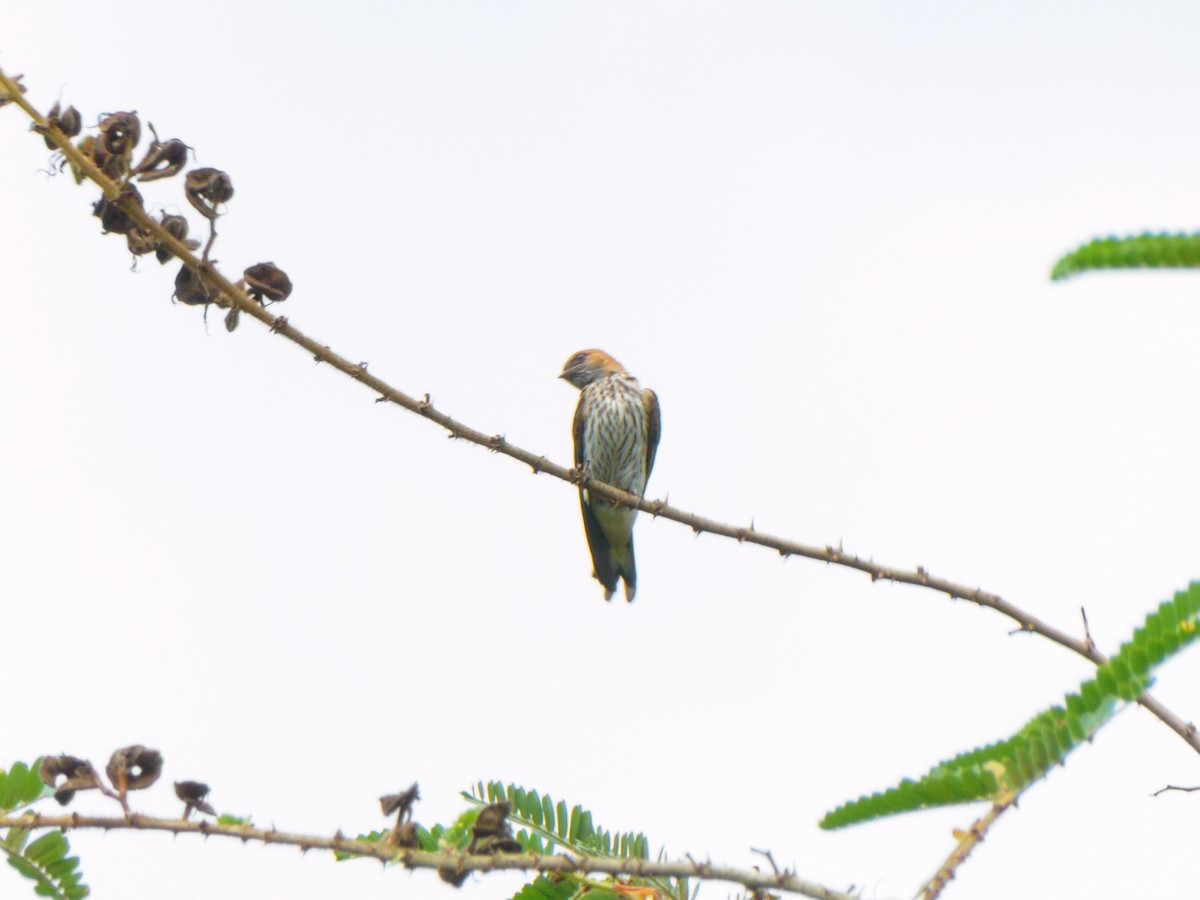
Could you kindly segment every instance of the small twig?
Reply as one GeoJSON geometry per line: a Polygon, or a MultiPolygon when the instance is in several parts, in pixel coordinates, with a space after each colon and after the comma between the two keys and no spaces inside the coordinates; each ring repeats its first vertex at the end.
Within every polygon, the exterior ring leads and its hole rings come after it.
{"type": "Polygon", "coordinates": [[[750,890],[766,888],[823,900],[858,900],[852,895],[828,888],[785,872],[774,875],[729,867],[708,865],[701,867],[685,861],[660,862],[639,858],[609,858],[561,854],[545,855],[530,853],[485,855],[427,851],[390,847],[386,843],[348,839],[339,834],[329,837],[291,833],[245,825],[222,825],[204,821],[155,818],[134,813],[125,818],[72,815],[54,816],[34,815],[0,816],[0,828],[77,830],[81,829],[157,831],[227,837],[247,842],[296,846],[302,850],[322,849],[376,859],[414,869],[450,868],[459,871],[490,871],[515,870],[578,874],[599,873],[640,877],[695,878],[739,884],[750,890]]]}
{"type": "Polygon", "coordinates": [[[1188,792],[1188,793],[1200,790],[1200,786],[1182,786],[1168,785],[1154,792],[1151,796],[1156,797],[1165,792],[1169,791],[1188,792]]]}
{"type": "Polygon", "coordinates": [[[957,844],[947,859],[918,895],[921,900],[935,900],[954,877],[957,869],[986,837],[988,831],[1001,815],[1016,804],[1020,792],[1010,791],[995,803],[990,810],[972,824],[970,828],[962,832],[956,832],[957,844]]]}

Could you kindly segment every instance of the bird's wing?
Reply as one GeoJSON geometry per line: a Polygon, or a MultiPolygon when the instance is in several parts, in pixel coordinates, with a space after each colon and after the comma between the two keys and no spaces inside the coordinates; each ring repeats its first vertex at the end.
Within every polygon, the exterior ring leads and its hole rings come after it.
{"type": "Polygon", "coordinates": [[[655,460],[656,453],[661,433],[661,414],[658,399],[655,393],[649,389],[645,389],[643,393],[643,400],[646,409],[647,417],[646,464],[646,481],[648,482],[655,460]]]}
{"type": "Polygon", "coordinates": [[[582,465],[584,461],[584,438],[586,415],[586,408],[585,398],[581,395],[573,420],[573,431],[574,461],[576,466],[582,465]]]}

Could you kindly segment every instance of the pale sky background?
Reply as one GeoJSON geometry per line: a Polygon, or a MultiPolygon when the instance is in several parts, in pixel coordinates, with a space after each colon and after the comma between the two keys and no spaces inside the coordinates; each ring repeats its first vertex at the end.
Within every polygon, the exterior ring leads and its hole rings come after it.
{"type": "MultiPolygon", "coordinates": [[[[100,3],[21,3],[4,14],[0,60],[45,111],[59,95],[86,115],[131,108],[232,176],[236,190],[214,254],[230,273],[272,259],[296,282],[284,312],[298,328],[465,422],[567,464],[576,391],[555,377],[572,351],[602,346],[660,394],[664,432],[648,493],[699,513],[980,585],[1075,633],[1080,605],[1109,653],[1160,602],[1198,576],[1200,273],[1128,273],[1049,283],[1052,261],[1093,235],[1200,227],[1195,4],[995,3],[211,3],[117,13],[100,3]]],[[[0,764],[64,750],[103,763],[114,748],[139,741],[164,752],[164,781],[135,800],[144,813],[176,814],[171,780],[206,780],[216,807],[289,830],[354,833],[384,826],[375,798],[419,780],[418,822],[448,822],[465,807],[456,792],[482,777],[513,781],[590,808],[606,828],[645,830],[655,847],[748,867],[761,846],[806,877],[871,898],[909,897],[984,805],[910,815],[830,834],[815,827],[826,810],[1012,732],[1089,676],[1091,665],[985,609],[643,518],[637,528],[638,600],[605,604],[590,569],[574,488],[439,432],[245,319],[236,334],[169,299],[176,267],[130,257],[89,215],[96,192],[44,174],[47,154],[18,110],[0,110],[0,282],[5,340],[0,359],[0,557],[6,693],[0,764]]],[[[1193,884],[1198,795],[1149,796],[1166,783],[1200,784],[1200,758],[1157,720],[1134,708],[1028,793],[960,872],[948,898],[1181,896],[1193,884]]],[[[504,897],[521,877],[475,879],[457,895],[434,877],[283,849],[140,834],[71,836],[96,898],[504,897]]],[[[1185,719],[1200,720],[1200,651],[1163,668],[1154,694],[1185,719]]],[[[144,188],[148,203],[178,207],[199,227],[177,179],[144,188]]],[[[33,896],[23,879],[0,871],[0,896],[33,896]]],[[[94,795],[71,808],[112,811],[94,795]]]]}

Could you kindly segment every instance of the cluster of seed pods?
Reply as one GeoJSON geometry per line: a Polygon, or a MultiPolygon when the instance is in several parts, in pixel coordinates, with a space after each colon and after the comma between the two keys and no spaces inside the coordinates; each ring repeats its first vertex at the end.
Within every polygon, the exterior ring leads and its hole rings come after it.
{"type": "MultiPolygon", "coordinates": [[[[116,198],[103,196],[93,204],[93,213],[100,221],[103,232],[124,235],[129,251],[135,258],[152,253],[164,265],[177,255],[161,236],[141,225],[128,211],[129,204],[145,210],[143,198],[136,184],[174,177],[186,169],[191,148],[178,138],[161,140],[152,124],[148,126],[152,139],[136,165],[132,157],[143,136],[141,122],[136,112],[102,113],[94,134],[83,137],[74,146],[120,187],[122,193],[116,198]]],[[[216,235],[215,223],[234,194],[233,184],[227,172],[209,166],[190,169],[184,177],[184,194],[189,204],[209,222],[210,236],[198,265],[183,262],[175,280],[173,299],[186,305],[215,306],[228,309],[225,322],[228,331],[236,329],[239,309],[223,296],[210,275],[209,253],[216,235]]],[[[292,291],[292,282],[284,271],[271,262],[261,262],[246,268],[237,285],[261,305],[284,301],[292,291]]],[[[33,125],[51,150],[57,150],[53,129],[74,140],[82,131],[82,116],[72,105],[64,109],[56,102],[44,124],[33,125]]],[[[164,230],[191,252],[200,249],[200,241],[189,237],[189,223],[183,215],[162,210],[157,219],[164,230]]],[[[60,170],[70,162],[64,155],[59,165],[60,170]]],[[[76,180],[82,181],[82,172],[75,170],[76,180]]]]}

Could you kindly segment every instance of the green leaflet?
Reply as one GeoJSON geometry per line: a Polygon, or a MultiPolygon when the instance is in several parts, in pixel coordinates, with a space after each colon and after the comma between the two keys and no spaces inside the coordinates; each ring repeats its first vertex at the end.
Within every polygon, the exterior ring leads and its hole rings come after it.
{"type": "Polygon", "coordinates": [[[590,813],[577,806],[568,811],[565,802],[554,803],[552,799],[514,785],[507,785],[493,781],[485,786],[481,783],[463,794],[464,798],[482,804],[509,802],[511,809],[509,819],[515,826],[523,826],[529,833],[524,837],[518,832],[517,839],[530,850],[534,835],[544,840],[544,852],[554,852],[555,844],[578,852],[624,858],[649,858],[649,843],[644,834],[614,834],[593,825],[590,813]]]}
{"type": "Polygon", "coordinates": [[[565,881],[556,883],[541,875],[534,881],[524,886],[518,893],[513,896],[512,900],[568,900],[575,895],[579,888],[578,882],[565,881]]]}
{"type": "Polygon", "coordinates": [[[9,812],[28,805],[39,799],[49,796],[53,793],[42,781],[38,772],[39,761],[35,760],[31,767],[21,762],[14,763],[7,772],[0,770],[0,811],[9,812]]]}
{"type": "MultiPolygon", "coordinates": [[[[89,895],[89,889],[81,883],[82,875],[78,870],[79,858],[67,857],[69,845],[65,837],[58,831],[49,831],[31,842],[29,829],[11,828],[0,839],[0,852],[6,856],[9,864],[23,875],[36,883],[34,890],[37,895],[65,900],[77,900],[89,895]]],[[[19,762],[15,763],[6,771],[0,771],[0,811],[9,814],[51,794],[51,789],[44,785],[38,772],[39,761],[35,761],[32,766],[19,762]]]]}
{"type": "Polygon", "coordinates": [[[17,852],[6,843],[0,845],[0,850],[8,854],[8,863],[23,875],[36,883],[34,890],[37,895],[65,900],[79,900],[89,895],[89,888],[81,883],[82,875],[78,870],[79,859],[75,857],[67,857],[70,848],[65,837],[59,831],[49,831],[17,852]]]}
{"type": "Polygon", "coordinates": [[[1115,237],[1096,239],[1067,254],[1057,261],[1051,272],[1051,280],[1059,280],[1087,271],[1099,269],[1156,267],[1163,268],[1188,268],[1200,266],[1200,234],[1146,234],[1121,238],[1115,237]]]}
{"type": "MultiPolygon", "coordinates": [[[[573,853],[616,858],[649,858],[649,840],[641,833],[613,833],[594,825],[590,812],[577,805],[569,809],[566,803],[514,785],[493,781],[486,784],[479,782],[461,796],[478,805],[506,802],[510,805],[509,821],[518,829],[514,836],[525,850],[541,854],[549,854],[566,850],[573,853]]],[[[664,897],[685,900],[690,896],[687,879],[647,879],[664,897]]],[[[539,898],[538,894],[525,894],[539,882],[533,882],[515,896],[524,900],[539,898]]],[[[600,898],[602,892],[593,887],[586,896],[600,898]]]]}
{"type": "Polygon", "coordinates": [[[1197,616],[1200,611],[1200,583],[1194,582],[1152,612],[1113,658],[1098,668],[1095,677],[1081,685],[1078,693],[1068,695],[1063,704],[1039,713],[1014,736],[1006,740],[963,753],[934,767],[919,781],[905,779],[896,787],[846,803],[826,815],[819,824],[824,829],[834,829],[889,815],[926,808],[999,798],[1006,791],[1020,791],[1059,763],[1080,743],[1091,738],[1115,713],[1122,703],[1131,702],[1150,687],[1153,669],[1198,637],[1197,616]]]}

